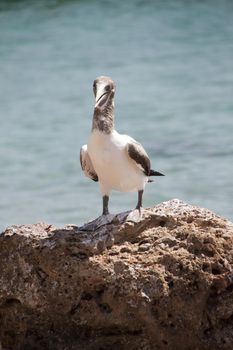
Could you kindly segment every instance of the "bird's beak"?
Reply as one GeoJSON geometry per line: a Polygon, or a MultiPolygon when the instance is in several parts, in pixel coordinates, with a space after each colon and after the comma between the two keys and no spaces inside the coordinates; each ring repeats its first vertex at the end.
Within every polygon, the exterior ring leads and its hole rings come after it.
{"type": "Polygon", "coordinates": [[[104,84],[102,87],[101,85],[98,89],[96,94],[95,99],[96,104],[100,101],[102,97],[108,93],[108,91],[107,93],[104,89],[104,84]]]}
{"type": "Polygon", "coordinates": [[[105,91],[105,88],[100,86],[97,91],[95,98],[96,104],[95,102],[95,107],[102,107],[106,104],[109,99],[114,97],[114,94],[115,90],[113,89],[109,91],[105,91]]]}

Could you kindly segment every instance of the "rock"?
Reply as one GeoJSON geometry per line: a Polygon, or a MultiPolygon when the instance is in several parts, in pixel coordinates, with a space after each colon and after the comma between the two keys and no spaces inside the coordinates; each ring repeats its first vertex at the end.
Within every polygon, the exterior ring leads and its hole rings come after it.
{"type": "Polygon", "coordinates": [[[143,211],[141,217],[134,212],[98,219],[81,227],[69,226],[60,229],[51,225],[41,224],[9,227],[0,237],[0,343],[3,349],[22,350],[53,349],[60,350],[154,350],[159,349],[178,350],[232,350],[233,334],[233,224],[205,209],[192,206],[178,200],[172,200],[143,211]]]}

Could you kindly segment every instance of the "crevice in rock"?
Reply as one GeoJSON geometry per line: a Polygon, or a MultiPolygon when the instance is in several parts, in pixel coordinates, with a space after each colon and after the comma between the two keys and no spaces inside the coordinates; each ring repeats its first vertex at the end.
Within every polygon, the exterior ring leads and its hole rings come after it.
{"type": "Polygon", "coordinates": [[[9,308],[21,305],[21,301],[15,298],[10,298],[6,299],[0,307],[2,308],[7,307],[5,308],[9,308]]]}
{"type": "Polygon", "coordinates": [[[99,309],[100,307],[101,312],[106,313],[108,314],[112,312],[112,308],[106,303],[98,303],[99,309]]]}

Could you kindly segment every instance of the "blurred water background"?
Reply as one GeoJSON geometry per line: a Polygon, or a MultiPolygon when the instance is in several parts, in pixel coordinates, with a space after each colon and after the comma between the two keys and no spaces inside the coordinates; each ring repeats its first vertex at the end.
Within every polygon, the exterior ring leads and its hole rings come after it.
{"type": "MultiPolygon", "coordinates": [[[[0,228],[4,229],[7,225],[43,221],[60,225],[71,223],[80,224],[99,215],[102,209],[101,198],[97,184],[84,177],[79,164],[79,149],[87,140],[90,131],[94,100],[92,90],[92,83],[95,77],[102,74],[111,76],[116,82],[116,126],[119,132],[128,133],[143,144],[151,157],[154,168],[166,174],[165,178],[156,178],[156,182],[147,186],[144,198],[144,206],[152,206],[160,202],[176,197],[195,205],[204,206],[233,220],[233,2],[229,0],[170,0],[158,1],[126,0],[100,0],[56,1],[48,0],[26,1],[0,0],[0,228]]],[[[114,213],[135,207],[137,194],[115,193],[110,198],[110,210],[114,213]]]]}

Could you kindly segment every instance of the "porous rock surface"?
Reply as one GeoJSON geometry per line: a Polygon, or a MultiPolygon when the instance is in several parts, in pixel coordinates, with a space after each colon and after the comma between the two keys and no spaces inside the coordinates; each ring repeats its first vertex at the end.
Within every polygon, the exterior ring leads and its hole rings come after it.
{"type": "Polygon", "coordinates": [[[9,227],[0,237],[0,348],[10,350],[20,349],[93,350],[166,350],[233,350],[233,224],[205,209],[192,206],[178,200],[171,200],[145,210],[138,219],[127,215],[111,217],[105,222],[100,220],[91,225],[80,228],[73,226],[59,228],[46,224],[40,224],[9,227]]]}

